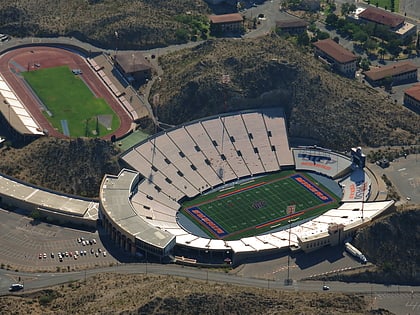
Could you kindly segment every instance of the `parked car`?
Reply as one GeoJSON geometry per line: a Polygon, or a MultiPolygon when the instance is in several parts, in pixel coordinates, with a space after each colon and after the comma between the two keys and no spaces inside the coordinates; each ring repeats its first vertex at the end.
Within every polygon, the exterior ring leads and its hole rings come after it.
{"type": "Polygon", "coordinates": [[[326,285],[323,285],[323,290],[326,291],[330,290],[330,287],[326,285]]]}

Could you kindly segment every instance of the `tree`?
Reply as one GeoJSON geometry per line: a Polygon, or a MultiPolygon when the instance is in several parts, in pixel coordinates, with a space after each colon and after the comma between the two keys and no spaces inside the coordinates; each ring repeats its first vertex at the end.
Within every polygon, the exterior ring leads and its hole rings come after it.
{"type": "Polygon", "coordinates": [[[362,58],[362,60],[360,62],[360,68],[364,71],[368,71],[370,68],[370,63],[368,59],[366,58],[362,58]]]}
{"type": "Polygon", "coordinates": [[[368,38],[368,35],[363,31],[359,29],[359,30],[356,31],[353,36],[353,40],[362,43],[366,42],[368,38]]]}
{"type": "Polygon", "coordinates": [[[318,30],[317,29],[316,36],[318,40],[321,40],[326,39],[330,38],[330,37],[329,33],[318,30]]]}
{"type": "Polygon", "coordinates": [[[368,38],[365,42],[363,46],[365,50],[372,50],[376,49],[378,45],[376,41],[372,39],[368,38]]]}
{"type": "Polygon", "coordinates": [[[395,57],[399,57],[398,56],[402,50],[400,46],[401,44],[400,40],[394,39],[389,41],[386,47],[390,54],[394,55],[395,57]]]}
{"type": "Polygon", "coordinates": [[[308,35],[306,31],[298,35],[297,40],[297,44],[300,46],[308,46],[310,42],[309,36],[308,35]]]}
{"type": "Polygon", "coordinates": [[[329,14],[328,14],[325,20],[326,25],[329,26],[335,27],[337,24],[338,20],[338,16],[336,14],[332,13],[331,13],[329,14]]]}
{"type": "Polygon", "coordinates": [[[386,50],[385,49],[381,47],[378,51],[378,53],[380,57],[380,58],[383,62],[384,58],[385,54],[386,54],[386,50]]]}

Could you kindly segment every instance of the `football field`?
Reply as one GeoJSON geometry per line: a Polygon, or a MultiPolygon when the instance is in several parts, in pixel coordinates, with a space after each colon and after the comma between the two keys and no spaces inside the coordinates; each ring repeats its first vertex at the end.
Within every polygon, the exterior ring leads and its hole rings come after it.
{"type": "Polygon", "coordinates": [[[323,186],[315,181],[308,173],[289,171],[284,171],[279,173],[258,178],[232,187],[199,197],[184,204],[182,211],[210,237],[228,240],[238,239],[244,237],[256,235],[287,225],[289,220],[297,221],[318,215],[330,209],[338,206],[339,198],[323,186]]]}
{"type": "Polygon", "coordinates": [[[52,67],[33,71],[21,72],[24,78],[44,106],[43,113],[50,123],[55,128],[65,135],[72,137],[95,137],[107,135],[118,129],[120,122],[119,118],[104,99],[96,97],[82,79],[83,74],[74,75],[68,66],[52,67]]]}

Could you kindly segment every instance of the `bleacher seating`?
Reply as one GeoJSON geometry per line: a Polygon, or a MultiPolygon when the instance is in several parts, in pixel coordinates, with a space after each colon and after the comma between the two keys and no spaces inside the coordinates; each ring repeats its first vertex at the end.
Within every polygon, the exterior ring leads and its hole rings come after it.
{"type": "Polygon", "coordinates": [[[241,116],[244,122],[247,129],[247,135],[251,142],[253,147],[253,150],[256,151],[259,156],[266,171],[267,172],[278,171],[280,168],[275,152],[271,150],[271,146],[267,136],[267,133],[262,115],[262,114],[258,112],[256,113],[243,113],[241,116]]]}
{"type": "Polygon", "coordinates": [[[234,116],[228,116],[223,119],[224,125],[229,135],[229,139],[232,143],[236,151],[241,153],[241,155],[244,161],[252,175],[260,174],[266,172],[263,166],[259,155],[254,150],[250,141],[248,134],[241,116],[239,114],[234,116]]]}
{"type": "Polygon", "coordinates": [[[206,131],[201,123],[186,126],[186,129],[189,134],[194,140],[196,144],[200,149],[207,160],[209,161],[210,165],[223,182],[227,182],[234,179],[238,178],[227,161],[222,159],[220,154],[217,150],[206,131]]]}
{"type": "Polygon", "coordinates": [[[212,145],[215,144],[214,148],[218,155],[213,158],[221,160],[222,153],[226,160],[226,164],[230,166],[234,173],[232,178],[229,178],[226,173],[223,179],[228,180],[249,176],[251,175],[249,170],[244,161],[242,157],[238,155],[234,147],[224,126],[223,121],[227,118],[224,117],[217,119],[206,120],[202,122],[202,124],[207,133],[212,145]]]}
{"type": "Polygon", "coordinates": [[[275,152],[277,156],[280,166],[289,166],[294,165],[293,157],[291,151],[289,147],[287,135],[285,132],[286,129],[284,117],[278,113],[279,109],[266,109],[263,116],[267,131],[267,135],[269,139],[271,146],[275,147],[275,152]]]}
{"type": "Polygon", "coordinates": [[[212,187],[219,186],[222,182],[212,167],[205,162],[206,158],[203,154],[201,150],[199,151],[195,150],[196,144],[185,130],[184,128],[180,128],[172,131],[168,132],[168,135],[174,143],[176,143],[182,154],[184,156],[194,165],[201,177],[205,178],[209,185],[211,185],[201,189],[204,191],[212,187]]]}

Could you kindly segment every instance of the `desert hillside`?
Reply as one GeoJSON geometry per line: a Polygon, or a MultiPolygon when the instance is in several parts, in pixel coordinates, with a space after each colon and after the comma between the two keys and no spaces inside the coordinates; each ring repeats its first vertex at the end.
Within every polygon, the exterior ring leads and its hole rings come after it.
{"type": "Polygon", "coordinates": [[[355,145],[372,146],[415,143],[420,132],[420,123],[419,116],[400,105],[389,102],[385,94],[379,93],[354,80],[347,79],[326,70],[322,64],[314,58],[308,47],[299,49],[289,41],[272,34],[265,37],[251,40],[243,39],[226,39],[210,40],[194,48],[183,50],[158,58],[165,74],[153,86],[150,101],[153,102],[153,95],[159,94],[159,103],[154,105],[156,113],[161,121],[172,124],[176,124],[213,114],[242,109],[272,106],[282,106],[286,109],[290,136],[312,138],[320,141],[323,146],[346,150],[355,145]]]}
{"type": "Polygon", "coordinates": [[[287,292],[263,289],[238,287],[230,285],[209,283],[167,276],[110,274],[102,274],[88,279],[87,283],[76,282],[31,293],[24,293],[14,297],[0,297],[0,314],[106,314],[140,314],[144,315],[163,314],[195,315],[202,314],[210,315],[228,314],[232,315],[247,314],[275,314],[279,315],[308,314],[338,315],[345,314],[359,315],[366,314],[386,315],[390,312],[382,310],[370,310],[369,298],[353,294],[329,293],[323,293],[287,292]]]}
{"type": "Polygon", "coordinates": [[[377,221],[369,227],[358,232],[354,244],[364,252],[377,267],[377,272],[370,274],[369,273],[362,275],[369,281],[369,276],[376,281],[380,281],[384,283],[401,283],[420,285],[420,253],[419,249],[420,239],[420,208],[416,210],[398,212],[377,221]]]}
{"type": "Polygon", "coordinates": [[[38,36],[36,37],[71,36],[105,48],[113,49],[117,46],[121,49],[131,49],[160,46],[184,42],[189,39],[202,28],[186,22],[182,18],[187,14],[195,17],[199,20],[210,12],[204,0],[134,0],[130,1],[116,0],[44,0],[40,1],[28,0],[11,0],[9,1],[0,1],[0,31],[18,37],[38,36]],[[118,38],[114,35],[118,32],[118,38]]]}
{"type": "Polygon", "coordinates": [[[6,146],[0,150],[0,173],[5,174],[29,183],[65,193],[89,197],[98,197],[99,193],[99,187],[104,174],[118,174],[120,167],[118,163],[117,156],[120,152],[109,142],[98,139],[81,139],[67,140],[52,138],[41,138],[20,149],[13,148],[6,146]]]}

